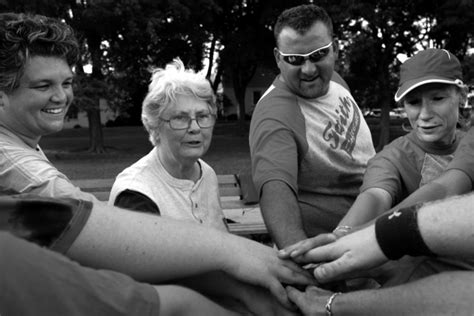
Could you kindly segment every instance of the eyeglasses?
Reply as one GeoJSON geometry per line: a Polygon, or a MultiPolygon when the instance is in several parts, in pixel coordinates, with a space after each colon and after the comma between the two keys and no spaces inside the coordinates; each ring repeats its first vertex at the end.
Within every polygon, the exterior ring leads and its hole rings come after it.
{"type": "Polygon", "coordinates": [[[284,61],[289,64],[295,66],[301,66],[308,59],[313,63],[315,63],[319,61],[328,55],[330,51],[330,47],[332,46],[332,42],[330,42],[330,43],[311,52],[306,54],[292,54],[282,53],[282,52],[278,50],[279,54],[282,56],[284,61]]]}
{"type": "Polygon", "coordinates": [[[172,117],[169,119],[164,119],[160,117],[159,119],[165,122],[169,123],[170,128],[176,130],[181,130],[188,129],[194,119],[200,128],[210,128],[214,126],[216,121],[216,115],[208,113],[209,114],[199,114],[194,118],[184,115],[179,115],[172,117]]]}

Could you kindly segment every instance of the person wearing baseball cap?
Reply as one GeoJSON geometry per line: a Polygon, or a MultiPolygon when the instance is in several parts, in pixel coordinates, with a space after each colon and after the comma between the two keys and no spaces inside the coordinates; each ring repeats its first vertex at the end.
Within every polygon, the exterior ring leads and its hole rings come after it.
{"type": "Polygon", "coordinates": [[[459,108],[463,106],[467,96],[465,86],[462,81],[462,70],[460,62],[453,54],[443,49],[428,49],[419,52],[407,60],[401,65],[399,87],[395,95],[395,100],[401,103],[405,110],[412,129],[409,133],[396,139],[369,161],[358,198],[341,222],[335,232],[339,234],[347,233],[351,227],[361,225],[374,218],[398,204],[423,185],[437,178],[443,171],[452,158],[455,151],[464,133],[456,128],[459,121],[459,108]]]}
{"type": "MultiPolygon", "coordinates": [[[[403,105],[412,129],[409,133],[394,140],[369,161],[360,192],[355,202],[333,233],[336,238],[340,238],[391,209],[397,209],[403,206],[408,206],[405,201],[415,191],[434,180],[443,173],[465,133],[457,128],[460,107],[464,105],[468,92],[462,81],[462,69],[459,60],[448,51],[441,49],[427,49],[416,54],[401,65],[399,87],[394,99],[403,105]]],[[[385,269],[378,279],[385,286],[391,286],[408,282],[440,271],[470,268],[474,266],[467,262],[454,260],[449,262],[436,258],[411,259],[407,258],[408,262],[385,269]]],[[[282,252],[282,258],[290,257],[298,261],[311,249],[321,245],[320,240],[316,237],[287,247],[282,252]]]]}

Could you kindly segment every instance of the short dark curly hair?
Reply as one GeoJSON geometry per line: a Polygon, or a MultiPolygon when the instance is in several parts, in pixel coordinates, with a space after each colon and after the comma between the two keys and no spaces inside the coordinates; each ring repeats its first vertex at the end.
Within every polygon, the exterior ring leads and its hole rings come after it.
{"type": "Polygon", "coordinates": [[[287,9],[280,14],[274,26],[274,36],[276,45],[278,46],[278,38],[283,28],[289,27],[301,34],[303,34],[311,28],[315,22],[319,21],[323,23],[327,26],[330,36],[333,36],[333,25],[332,20],[326,11],[322,8],[313,4],[301,5],[287,9]]]}
{"type": "Polygon", "coordinates": [[[19,13],[0,13],[0,91],[10,92],[18,87],[20,78],[23,74],[24,68],[28,59],[34,56],[57,57],[64,59],[71,67],[79,61],[80,57],[80,50],[79,45],[72,28],[60,20],[40,15],[34,15],[19,13]]]}

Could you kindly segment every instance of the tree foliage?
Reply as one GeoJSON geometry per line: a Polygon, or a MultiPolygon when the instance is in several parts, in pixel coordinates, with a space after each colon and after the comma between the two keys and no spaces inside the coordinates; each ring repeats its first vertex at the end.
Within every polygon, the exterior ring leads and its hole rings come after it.
{"type": "MultiPolygon", "coordinates": [[[[0,11],[32,12],[61,18],[73,26],[79,35],[83,50],[83,58],[78,70],[82,77],[77,89],[78,99],[77,106],[86,110],[90,117],[95,117],[91,122],[91,138],[100,138],[98,117],[99,97],[107,97],[116,107],[131,102],[129,112],[132,120],[139,122],[142,100],[146,92],[152,67],[161,67],[177,56],[188,66],[200,71],[206,58],[208,63],[207,76],[217,91],[223,73],[232,82],[241,113],[245,114],[245,92],[248,84],[258,67],[276,68],[272,52],[274,45],[272,28],[277,16],[285,9],[300,4],[313,2],[327,9],[333,19],[340,50],[337,70],[346,78],[358,103],[362,106],[382,108],[380,146],[387,144],[389,137],[389,109],[394,106],[393,94],[396,89],[400,55],[411,55],[416,51],[427,46],[448,48],[463,61],[466,79],[473,80],[472,57],[465,54],[473,44],[474,20],[473,0],[357,0],[286,1],[280,0],[116,0],[0,0],[0,11]],[[92,74],[82,74],[82,65],[92,65],[92,74]],[[217,65],[213,64],[217,55],[217,65]]],[[[95,141],[99,152],[102,141],[95,141]]]]}

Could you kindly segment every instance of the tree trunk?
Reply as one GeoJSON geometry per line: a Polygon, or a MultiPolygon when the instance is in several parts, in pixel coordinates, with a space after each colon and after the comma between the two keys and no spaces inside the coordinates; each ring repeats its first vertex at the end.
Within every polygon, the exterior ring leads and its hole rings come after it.
{"type": "Polygon", "coordinates": [[[212,70],[213,66],[215,49],[216,45],[216,38],[213,34],[212,42],[211,40],[211,45],[209,51],[209,59],[208,57],[209,62],[207,72],[206,77],[211,83],[212,85],[212,78],[211,80],[212,74],[212,70]]]}
{"type": "MultiPolygon", "coordinates": [[[[89,124],[90,146],[88,150],[90,152],[101,153],[105,152],[103,137],[102,128],[100,120],[100,99],[98,98],[96,99],[94,108],[87,110],[89,124]]],[[[102,40],[95,34],[91,33],[87,36],[88,40],[88,44],[92,62],[92,77],[97,79],[102,80],[103,76],[101,72],[101,65],[102,61],[100,55],[101,57],[100,41],[102,40]]]]}
{"type": "Polygon", "coordinates": [[[88,116],[89,128],[89,147],[88,152],[101,153],[105,153],[106,151],[104,146],[103,137],[103,133],[100,118],[100,109],[97,103],[97,107],[93,109],[89,109],[87,112],[88,116]]]}
{"type": "Polygon", "coordinates": [[[256,69],[256,65],[248,65],[245,70],[243,66],[241,67],[233,67],[232,73],[234,92],[239,107],[238,126],[239,135],[246,136],[248,133],[246,121],[246,111],[245,96],[247,87],[250,81],[255,73],[256,69]]]}
{"type": "Polygon", "coordinates": [[[390,142],[390,119],[391,97],[389,81],[390,74],[388,72],[389,67],[387,61],[390,56],[385,56],[386,54],[379,60],[379,66],[378,77],[380,85],[379,102],[381,106],[380,131],[378,143],[375,150],[380,151],[387,144],[390,142]]]}

